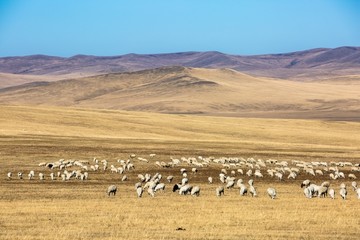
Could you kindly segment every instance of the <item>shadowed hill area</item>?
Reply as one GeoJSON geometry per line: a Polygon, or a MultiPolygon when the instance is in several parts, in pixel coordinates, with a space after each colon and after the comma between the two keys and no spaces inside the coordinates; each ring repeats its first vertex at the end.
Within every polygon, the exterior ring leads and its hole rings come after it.
{"type": "Polygon", "coordinates": [[[186,113],[229,116],[287,118],[317,118],[343,120],[359,120],[360,112],[360,83],[355,78],[346,78],[336,81],[307,81],[303,82],[255,77],[229,69],[210,69],[175,67],[164,67],[160,68],[126,73],[107,74],[82,78],[52,82],[36,82],[19,86],[0,89],[0,104],[65,106],[140,111],[170,113],[186,113]]]}
{"type": "Polygon", "coordinates": [[[191,52],[160,54],[130,54],[119,56],[104,57],[81,55],[77,55],[69,58],[65,58],[39,55],[20,57],[10,57],[0,58],[0,72],[8,73],[40,75],[89,74],[94,75],[108,73],[134,71],[149,69],[167,66],[179,66],[203,68],[229,68],[253,75],[280,78],[303,79],[314,79],[339,75],[347,75],[360,74],[360,47],[339,47],[341,48],[329,49],[322,48],[283,54],[276,54],[249,56],[244,56],[224,54],[219,52],[191,52]]]}

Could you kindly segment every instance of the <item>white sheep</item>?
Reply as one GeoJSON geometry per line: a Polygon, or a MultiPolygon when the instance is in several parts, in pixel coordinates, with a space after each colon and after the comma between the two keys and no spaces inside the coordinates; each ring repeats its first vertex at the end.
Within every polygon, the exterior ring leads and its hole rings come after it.
{"type": "Polygon", "coordinates": [[[154,189],[154,192],[159,191],[159,190],[164,191],[165,189],[165,184],[164,183],[160,183],[156,185],[154,189]]]}
{"type": "Polygon", "coordinates": [[[249,191],[252,196],[252,197],[256,197],[257,195],[257,193],[255,188],[252,184],[251,186],[250,184],[249,191]]]}
{"type": "Polygon", "coordinates": [[[192,173],[194,174],[198,172],[197,168],[192,168],[192,173]]]}
{"type": "Polygon", "coordinates": [[[273,188],[268,188],[267,191],[267,193],[271,199],[275,199],[276,195],[276,190],[273,188]]]}
{"type": "Polygon", "coordinates": [[[110,197],[110,196],[112,193],[114,197],[115,196],[117,191],[117,187],[114,185],[110,185],[107,189],[107,191],[106,191],[109,197],[110,197]]]}
{"type": "Polygon", "coordinates": [[[355,176],[356,175],[351,173],[348,175],[349,179],[350,179],[354,180],[358,178],[355,176]]]}
{"type": "Polygon", "coordinates": [[[8,172],[7,175],[8,180],[11,180],[12,176],[12,172],[8,172]]]}
{"type": "Polygon", "coordinates": [[[183,178],[181,182],[182,186],[186,185],[188,182],[188,178],[183,178]]]}
{"type": "Polygon", "coordinates": [[[282,181],[283,175],[281,172],[276,172],[275,175],[278,179],[280,181],[282,181]]]}
{"type": "Polygon", "coordinates": [[[242,179],[238,179],[237,184],[236,183],[237,187],[239,187],[240,189],[241,185],[242,183],[243,185],[243,180],[242,179]]]}
{"type": "Polygon", "coordinates": [[[211,184],[213,183],[213,178],[212,177],[208,177],[208,183],[211,184]]]}
{"type": "Polygon", "coordinates": [[[142,186],[138,187],[137,186],[136,190],[138,198],[141,198],[143,193],[143,189],[140,187],[142,186]]]}
{"type": "Polygon", "coordinates": [[[187,184],[183,186],[179,189],[179,194],[182,195],[186,195],[187,193],[191,193],[192,187],[191,185],[187,184]]]}
{"type": "Polygon", "coordinates": [[[39,173],[39,180],[44,180],[45,177],[43,173],[39,173]]]}
{"type": "Polygon", "coordinates": [[[329,188],[328,193],[330,197],[330,198],[335,199],[335,190],[334,189],[330,189],[329,188]]]}
{"type": "Polygon", "coordinates": [[[194,186],[191,191],[191,195],[193,196],[197,196],[197,198],[200,194],[200,187],[198,186],[194,186]]]}
{"type": "Polygon", "coordinates": [[[351,184],[353,188],[354,191],[358,190],[357,189],[357,184],[354,180],[351,184]]]}
{"type": "Polygon", "coordinates": [[[318,195],[319,199],[321,197],[326,197],[326,196],[328,192],[328,187],[326,186],[319,186],[319,188],[317,190],[318,195]]]}
{"type": "Polygon", "coordinates": [[[141,182],[137,182],[135,185],[135,190],[140,187],[142,187],[142,186],[141,182]]]}
{"type": "Polygon", "coordinates": [[[304,193],[305,197],[310,198],[312,198],[313,194],[313,188],[309,186],[304,188],[304,193]]]}
{"type": "Polygon", "coordinates": [[[245,185],[243,184],[241,184],[240,187],[240,192],[239,190],[240,196],[243,196],[247,194],[247,189],[245,185]]]}
{"type": "Polygon", "coordinates": [[[359,200],[360,198],[360,189],[359,187],[356,191],[356,193],[359,200]]]}
{"type": "Polygon", "coordinates": [[[222,186],[220,186],[216,188],[216,194],[219,198],[221,195],[224,195],[224,187],[222,186]]]}
{"type": "Polygon", "coordinates": [[[341,196],[343,200],[345,200],[347,195],[347,191],[346,188],[341,188],[340,191],[340,196],[341,196]]]}
{"type": "Polygon", "coordinates": [[[259,171],[255,171],[254,176],[259,178],[263,178],[263,174],[259,171]]]}
{"type": "Polygon", "coordinates": [[[18,177],[19,179],[23,179],[23,173],[22,172],[18,172],[18,177]]]}
{"type": "Polygon", "coordinates": [[[174,177],[171,175],[167,177],[167,181],[170,183],[171,183],[174,177]]]}
{"type": "Polygon", "coordinates": [[[54,180],[55,178],[55,176],[53,172],[49,174],[51,175],[50,176],[51,180],[54,180]]]}
{"type": "Polygon", "coordinates": [[[226,188],[229,189],[234,187],[235,183],[236,182],[232,180],[228,180],[230,181],[227,181],[226,188]]]}
{"type": "Polygon", "coordinates": [[[308,180],[304,180],[301,184],[301,188],[306,187],[307,187],[311,184],[310,180],[306,179],[308,180]]]}
{"type": "Polygon", "coordinates": [[[128,179],[126,175],[124,175],[121,180],[122,181],[127,181],[128,179]]]}

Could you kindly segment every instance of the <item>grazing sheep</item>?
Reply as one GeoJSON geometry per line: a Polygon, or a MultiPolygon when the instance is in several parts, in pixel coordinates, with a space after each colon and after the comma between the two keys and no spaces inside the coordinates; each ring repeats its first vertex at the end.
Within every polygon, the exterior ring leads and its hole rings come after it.
{"type": "Polygon", "coordinates": [[[252,179],[251,178],[248,182],[249,185],[252,186],[253,186],[254,180],[252,179]]]}
{"type": "Polygon", "coordinates": [[[276,195],[276,190],[273,188],[268,188],[267,191],[267,193],[271,199],[275,199],[276,195]]]}
{"type": "Polygon", "coordinates": [[[181,182],[182,186],[186,185],[188,182],[188,178],[183,178],[181,182]]]}
{"type": "Polygon", "coordinates": [[[340,196],[341,196],[343,200],[345,200],[347,195],[347,191],[346,188],[341,188],[340,191],[340,196]]]}
{"type": "Polygon", "coordinates": [[[182,195],[186,195],[186,194],[191,192],[192,190],[192,186],[188,184],[187,184],[183,186],[179,189],[179,194],[182,195]]]}
{"type": "Polygon", "coordinates": [[[140,187],[142,186],[141,182],[137,182],[135,185],[135,190],[140,187]]]}
{"type": "Polygon", "coordinates": [[[247,189],[245,185],[243,184],[241,184],[240,187],[240,192],[239,190],[240,196],[243,196],[247,194],[247,189]]]}
{"type": "Polygon", "coordinates": [[[226,177],[225,174],[221,173],[220,172],[219,177],[220,181],[223,183],[227,182],[226,181],[226,177]]]}
{"type": "Polygon", "coordinates": [[[197,198],[200,194],[200,187],[198,186],[194,186],[191,191],[191,195],[193,196],[197,196],[197,198]]]}
{"type": "Polygon", "coordinates": [[[357,184],[354,180],[351,184],[353,188],[354,191],[358,190],[357,189],[357,184]]]}
{"type": "Polygon", "coordinates": [[[160,183],[156,185],[154,189],[154,192],[159,191],[159,190],[164,191],[165,189],[165,184],[164,183],[160,183]]]}
{"type": "Polygon", "coordinates": [[[282,181],[283,174],[279,172],[276,172],[275,175],[278,179],[280,181],[282,181]]]}
{"type": "Polygon", "coordinates": [[[22,172],[18,172],[18,177],[19,179],[23,179],[23,173],[22,172]]]}
{"type": "Polygon", "coordinates": [[[328,193],[330,197],[330,198],[335,199],[335,190],[334,189],[330,189],[329,188],[328,193]]]}
{"type": "Polygon", "coordinates": [[[115,196],[117,191],[117,187],[114,185],[110,185],[107,189],[106,193],[107,193],[110,198],[110,196],[112,193],[114,197],[115,196]]]}
{"type": "Polygon", "coordinates": [[[348,175],[349,179],[350,179],[354,180],[358,178],[354,175],[356,174],[352,174],[352,173],[348,175]]]}
{"type": "Polygon", "coordinates": [[[28,174],[28,178],[29,180],[33,179],[34,175],[30,173],[28,174]]]}
{"type": "Polygon", "coordinates": [[[360,189],[359,187],[356,191],[358,199],[360,199],[360,189]]]}
{"type": "Polygon", "coordinates": [[[147,191],[150,196],[153,197],[155,196],[155,193],[153,188],[149,187],[147,191]]]}
{"type": "Polygon", "coordinates": [[[212,177],[208,177],[208,183],[211,184],[213,183],[213,178],[212,177]]]}
{"type": "Polygon", "coordinates": [[[180,189],[182,185],[181,183],[177,183],[179,184],[175,184],[173,187],[173,190],[172,191],[174,192],[180,189]]]}
{"type": "Polygon", "coordinates": [[[197,168],[192,168],[192,173],[194,174],[198,172],[197,168]]]}
{"type": "Polygon", "coordinates": [[[143,189],[150,188],[154,189],[156,185],[156,183],[154,181],[150,181],[148,182],[144,185],[143,189]]]}
{"type": "Polygon", "coordinates": [[[322,183],[321,186],[326,187],[330,187],[330,182],[326,181],[322,183]]]}
{"type": "Polygon", "coordinates": [[[240,188],[243,183],[243,180],[242,179],[238,179],[237,183],[237,187],[239,187],[240,188]]]}
{"type": "Polygon", "coordinates": [[[226,185],[226,188],[229,189],[233,187],[234,187],[235,183],[235,181],[231,180],[229,180],[226,185]]]}
{"type": "Polygon", "coordinates": [[[170,183],[171,183],[174,177],[171,175],[167,177],[167,181],[170,183]]]}
{"type": "Polygon", "coordinates": [[[124,175],[121,180],[122,181],[127,181],[128,179],[126,175],[124,175]]]}
{"type": "Polygon", "coordinates": [[[222,186],[220,186],[216,188],[216,194],[219,198],[221,195],[224,195],[224,187],[222,186]]]}
{"type": "Polygon", "coordinates": [[[304,190],[304,195],[308,198],[312,198],[313,194],[313,187],[312,189],[309,185],[308,187],[305,187],[304,190]]]}
{"type": "Polygon", "coordinates": [[[259,171],[255,171],[254,176],[259,178],[263,178],[263,174],[259,171]]]}
{"type": "Polygon", "coordinates": [[[311,184],[310,180],[306,179],[308,180],[304,180],[301,184],[301,188],[306,187],[307,187],[311,184]]]}
{"type": "Polygon", "coordinates": [[[185,168],[181,168],[180,170],[181,174],[184,174],[187,170],[185,168]]]}
{"type": "Polygon", "coordinates": [[[252,184],[251,186],[250,184],[249,191],[252,197],[256,197],[257,195],[257,193],[255,188],[252,184]]]}
{"type": "Polygon", "coordinates": [[[288,179],[295,179],[297,175],[295,172],[291,172],[288,176],[288,179]]]}
{"type": "Polygon", "coordinates": [[[322,197],[326,197],[328,191],[328,187],[324,186],[321,186],[319,187],[317,193],[318,191],[318,197],[320,198],[322,197]]]}
{"type": "Polygon", "coordinates": [[[137,186],[136,190],[138,198],[141,198],[143,193],[143,189],[140,187],[142,186],[138,187],[137,186]]]}
{"type": "Polygon", "coordinates": [[[44,174],[43,173],[39,173],[39,180],[44,180],[44,174]]]}
{"type": "Polygon", "coordinates": [[[8,172],[7,175],[8,180],[11,180],[12,176],[12,172],[8,172]]]}
{"type": "Polygon", "coordinates": [[[54,180],[55,178],[55,176],[53,172],[49,174],[51,175],[50,176],[51,180],[54,180]]]}

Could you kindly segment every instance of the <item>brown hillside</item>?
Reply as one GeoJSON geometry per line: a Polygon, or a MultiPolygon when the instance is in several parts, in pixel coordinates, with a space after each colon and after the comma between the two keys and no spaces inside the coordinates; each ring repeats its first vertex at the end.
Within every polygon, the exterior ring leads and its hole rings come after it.
{"type": "Polygon", "coordinates": [[[260,117],[320,118],[357,120],[360,112],[360,84],[355,80],[357,76],[347,77],[342,77],[341,81],[303,82],[254,77],[229,69],[207,69],[176,67],[166,67],[129,73],[108,74],[78,79],[36,83],[0,90],[0,104],[69,106],[95,108],[130,110],[169,113],[200,113],[212,115],[249,116],[260,117]]]}

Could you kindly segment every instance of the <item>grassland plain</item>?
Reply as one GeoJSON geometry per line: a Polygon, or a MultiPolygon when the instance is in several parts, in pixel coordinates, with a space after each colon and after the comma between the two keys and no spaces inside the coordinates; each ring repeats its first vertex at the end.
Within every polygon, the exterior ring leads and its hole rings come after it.
{"type": "MultiPolygon", "coordinates": [[[[295,180],[285,180],[281,182],[267,176],[254,181],[259,193],[258,198],[240,197],[237,189],[225,191],[225,197],[215,197],[215,187],[221,184],[217,178],[221,167],[212,165],[199,169],[199,173],[189,176],[190,183],[201,186],[201,197],[180,196],[171,191],[171,184],[167,184],[166,191],[151,198],[146,194],[139,200],[133,187],[139,173],[160,173],[164,176],[175,175],[175,183],[181,179],[179,168],[157,168],[153,161],[169,161],[170,157],[193,156],[227,156],[250,157],[266,159],[318,161],[349,161],[357,164],[360,160],[360,123],[299,120],[251,119],[174,115],[88,109],[14,106],[0,106],[0,127],[0,239],[233,239],[358,239],[360,222],[359,201],[349,188],[349,198],[343,202],[338,195],[335,199],[307,199],[303,196],[300,182],[309,176],[302,174],[295,180]],[[91,160],[95,157],[108,160],[110,164],[115,164],[117,159],[127,159],[131,152],[146,158],[151,152],[158,155],[147,164],[133,159],[136,169],[127,173],[129,181],[121,182],[121,175],[102,171],[89,173],[89,180],[83,182],[74,180],[67,182],[49,180],[50,170],[38,166],[39,162],[52,162],[61,158],[91,160]],[[30,170],[46,173],[46,180],[6,180],[6,173],[22,171],[26,174],[30,170]],[[105,190],[109,184],[116,184],[119,190],[115,197],[106,197],[105,190]],[[264,192],[271,186],[278,190],[278,198],[272,201],[264,192]],[[215,184],[210,185],[205,182],[208,176],[214,176],[215,184]]],[[[326,175],[309,178],[318,183],[330,179],[326,175]]],[[[332,187],[338,191],[341,180],[331,180],[332,187]]],[[[344,182],[349,185],[351,181],[346,178],[344,182]]],[[[248,177],[244,175],[243,180],[248,181],[248,177]]],[[[350,169],[344,169],[346,175],[350,169]]],[[[191,166],[180,165],[187,168],[191,166]]]]}

